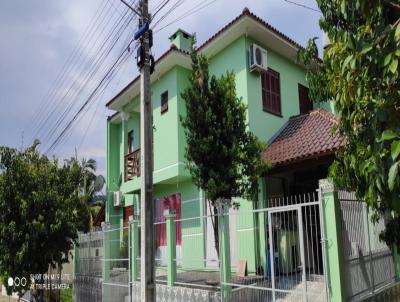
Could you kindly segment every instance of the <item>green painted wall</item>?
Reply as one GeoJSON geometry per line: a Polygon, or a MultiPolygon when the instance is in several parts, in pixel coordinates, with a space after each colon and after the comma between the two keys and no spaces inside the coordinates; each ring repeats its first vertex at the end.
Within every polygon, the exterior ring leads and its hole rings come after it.
{"type": "Polygon", "coordinates": [[[252,43],[256,43],[266,48],[268,52],[268,67],[276,71],[280,74],[281,99],[281,107],[282,117],[277,116],[267,112],[263,111],[261,88],[261,76],[257,73],[249,73],[248,59],[246,60],[247,82],[247,93],[249,117],[250,130],[254,132],[259,138],[266,142],[280,129],[291,116],[298,115],[300,111],[299,106],[298,84],[308,86],[305,80],[305,74],[303,69],[274,52],[266,47],[263,43],[246,38],[246,51],[252,43]]]}
{"type": "MultiPolygon", "coordinates": [[[[204,231],[204,221],[200,219],[181,221],[182,227],[182,243],[181,247],[182,257],[182,267],[186,268],[193,267],[204,267],[205,252],[204,231]]],[[[191,181],[185,181],[183,182],[177,182],[176,184],[172,185],[159,184],[154,187],[154,197],[155,199],[171,195],[175,193],[181,193],[181,210],[182,218],[195,218],[203,216],[204,214],[203,194],[195,187],[191,181]]]]}
{"type": "Polygon", "coordinates": [[[120,168],[119,161],[120,159],[119,148],[115,148],[115,146],[119,146],[120,142],[120,125],[115,125],[108,121],[107,124],[107,143],[106,154],[107,158],[106,171],[107,198],[106,209],[106,223],[113,224],[118,224],[122,215],[121,210],[113,206],[112,192],[117,191],[118,189],[118,184],[120,177],[120,168]]]}
{"type": "MultiPolygon", "coordinates": [[[[204,208],[201,202],[202,194],[192,183],[189,174],[184,165],[184,158],[186,139],[179,118],[187,113],[181,94],[188,84],[188,78],[190,71],[182,67],[176,66],[152,84],[153,121],[154,125],[154,198],[165,196],[178,192],[182,194],[182,217],[186,218],[204,215],[204,208]],[[168,89],[168,111],[161,115],[161,94],[168,89]]],[[[299,115],[298,83],[306,86],[304,70],[294,63],[289,61],[272,51],[268,49],[268,63],[270,67],[280,73],[281,91],[282,118],[263,111],[262,107],[261,84],[260,75],[250,73],[248,63],[248,49],[251,43],[263,44],[248,37],[242,36],[228,46],[222,51],[210,59],[210,72],[218,77],[230,70],[235,73],[237,94],[248,107],[247,116],[249,129],[266,143],[292,115],[299,115]]],[[[259,207],[265,207],[265,190],[264,185],[260,184],[259,202],[257,206],[251,202],[243,200],[238,200],[241,204],[236,225],[238,244],[238,259],[246,259],[248,264],[248,272],[253,273],[260,264],[266,268],[265,243],[265,233],[263,229],[267,218],[262,215],[255,217],[248,215],[240,215],[259,207]]],[[[127,132],[134,129],[134,147],[138,148],[140,144],[140,123],[139,114],[133,110],[138,108],[139,97],[137,96],[123,109],[131,115],[125,126],[109,124],[108,131],[107,173],[110,181],[117,179],[124,168],[124,156],[126,152],[126,146],[127,132]]],[[[183,266],[204,267],[205,249],[204,237],[198,234],[204,233],[204,222],[186,222],[182,224],[183,240],[182,248],[183,266]]],[[[126,194],[125,201],[125,206],[132,205],[138,210],[140,202],[139,198],[140,182],[138,177],[121,185],[120,190],[126,194]]],[[[110,217],[119,211],[108,206],[106,214],[110,217]]],[[[332,111],[330,102],[322,105],[332,111]]],[[[108,190],[118,190],[117,186],[110,185],[108,190]]]]}

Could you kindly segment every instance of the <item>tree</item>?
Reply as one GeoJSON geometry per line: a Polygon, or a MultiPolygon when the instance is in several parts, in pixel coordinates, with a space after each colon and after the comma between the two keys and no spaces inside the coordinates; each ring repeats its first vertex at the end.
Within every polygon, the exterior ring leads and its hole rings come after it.
{"type": "Polygon", "coordinates": [[[90,229],[92,228],[92,224],[94,219],[98,212],[101,206],[105,201],[105,197],[102,191],[104,187],[105,183],[105,179],[103,175],[97,175],[96,172],[97,168],[97,164],[95,160],[91,159],[87,160],[84,158],[80,163],[82,179],[80,184],[82,195],[86,197],[88,206],[90,211],[90,229]]]}
{"type": "Polygon", "coordinates": [[[44,274],[48,269],[49,265],[55,267],[69,261],[68,257],[73,243],[77,238],[78,231],[87,231],[89,212],[82,196],[79,191],[79,185],[82,178],[81,167],[74,161],[61,164],[56,159],[50,160],[45,156],[39,154],[37,150],[38,140],[31,147],[20,151],[7,147],[0,147],[0,268],[1,278],[8,291],[12,290],[20,293],[25,289],[29,288],[31,274],[44,274]],[[27,281],[26,287],[9,288],[7,284],[8,277],[25,277],[27,281]]]}
{"type": "Polygon", "coordinates": [[[185,101],[186,107],[186,116],[181,118],[187,141],[185,157],[195,185],[205,191],[213,216],[212,221],[217,252],[219,244],[218,227],[218,205],[238,207],[238,203],[232,202],[232,197],[241,197],[250,200],[256,200],[258,189],[258,179],[267,167],[267,163],[262,160],[260,155],[265,146],[247,129],[246,118],[246,108],[241,99],[236,96],[235,77],[234,72],[228,72],[219,78],[209,75],[207,58],[193,50],[192,55],[192,70],[189,80],[189,87],[183,92],[182,97],[185,101]]]}
{"type": "Polygon", "coordinates": [[[347,138],[347,145],[337,156],[330,170],[330,175],[336,185],[341,188],[355,191],[358,197],[364,199],[368,205],[375,213],[375,220],[385,212],[393,212],[394,216],[388,221],[386,229],[380,236],[391,248],[395,243],[400,248],[400,85],[399,70],[400,48],[400,8],[398,1],[380,0],[373,1],[363,0],[333,0],[316,0],[324,17],[320,21],[320,26],[329,35],[330,45],[324,52],[323,63],[319,61],[315,38],[310,41],[307,49],[299,53],[300,59],[310,67],[307,76],[310,86],[311,94],[315,101],[334,100],[336,110],[341,119],[337,129],[347,138]]]}

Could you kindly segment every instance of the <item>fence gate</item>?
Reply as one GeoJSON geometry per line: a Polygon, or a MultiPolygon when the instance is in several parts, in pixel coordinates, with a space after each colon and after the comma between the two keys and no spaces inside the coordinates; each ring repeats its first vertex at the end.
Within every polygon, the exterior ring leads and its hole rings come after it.
{"type": "Polygon", "coordinates": [[[288,197],[276,198],[267,201],[267,208],[246,212],[237,212],[235,219],[237,226],[239,248],[248,247],[255,244],[261,246],[260,242],[251,242],[252,238],[251,233],[257,234],[264,233],[264,241],[265,251],[260,252],[261,263],[255,264],[258,270],[255,276],[239,277],[236,273],[232,273],[230,285],[231,291],[228,301],[311,301],[319,302],[326,301],[326,287],[324,267],[324,255],[322,237],[323,231],[322,216],[320,212],[320,199],[316,193],[288,197]],[[251,221],[255,221],[255,225],[251,227],[251,221]]]}

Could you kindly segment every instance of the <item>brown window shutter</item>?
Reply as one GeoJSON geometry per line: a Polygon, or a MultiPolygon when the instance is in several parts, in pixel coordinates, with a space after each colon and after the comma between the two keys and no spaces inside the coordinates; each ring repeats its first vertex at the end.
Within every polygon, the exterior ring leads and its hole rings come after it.
{"type": "Polygon", "coordinates": [[[309,97],[309,89],[306,87],[298,83],[299,99],[300,114],[305,114],[313,110],[313,104],[309,97]]]}
{"type": "Polygon", "coordinates": [[[271,69],[261,75],[262,92],[263,110],[267,112],[272,113],[277,115],[281,115],[281,108],[280,85],[280,77],[279,73],[271,69]]]}

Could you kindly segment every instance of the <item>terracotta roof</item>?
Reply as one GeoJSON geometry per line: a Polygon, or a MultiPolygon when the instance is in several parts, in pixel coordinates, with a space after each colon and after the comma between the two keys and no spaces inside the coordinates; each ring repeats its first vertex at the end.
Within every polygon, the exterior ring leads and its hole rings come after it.
{"type": "MultiPolygon", "coordinates": [[[[204,48],[230,28],[235,24],[245,17],[249,17],[253,19],[259,23],[267,29],[273,32],[297,48],[304,48],[299,44],[263,20],[254,14],[250,12],[246,6],[240,15],[235,18],[202,44],[197,50],[201,50],[204,48]]],[[[134,83],[141,78],[138,76],[132,81],[115,96],[106,104],[107,108],[110,105],[134,83]]],[[[159,57],[155,63],[156,65],[164,58],[170,53],[175,50],[183,53],[188,55],[188,53],[178,49],[172,44],[171,48],[159,57]]]]}
{"type": "Polygon", "coordinates": [[[305,160],[332,154],[345,145],[345,141],[339,133],[333,134],[332,127],[338,124],[338,118],[334,115],[323,109],[317,109],[307,114],[291,117],[288,121],[277,133],[271,140],[268,146],[261,156],[272,162],[273,166],[282,166],[305,160]]]}

